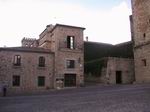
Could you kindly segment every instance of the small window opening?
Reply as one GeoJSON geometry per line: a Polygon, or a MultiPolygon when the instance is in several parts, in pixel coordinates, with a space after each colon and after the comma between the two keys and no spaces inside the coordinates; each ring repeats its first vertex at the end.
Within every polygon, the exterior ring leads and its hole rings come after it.
{"type": "Polygon", "coordinates": [[[143,66],[147,66],[147,62],[146,59],[142,59],[142,64],[143,66]]]}
{"type": "Polygon", "coordinates": [[[81,63],[81,58],[79,56],[78,61],[78,63],[81,63]]]}
{"type": "Polygon", "coordinates": [[[144,39],[146,37],[146,33],[144,33],[143,35],[144,39]]]}
{"type": "Polygon", "coordinates": [[[146,33],[143,33],[143,39],[144,41],[146,37],[146,33]]]}

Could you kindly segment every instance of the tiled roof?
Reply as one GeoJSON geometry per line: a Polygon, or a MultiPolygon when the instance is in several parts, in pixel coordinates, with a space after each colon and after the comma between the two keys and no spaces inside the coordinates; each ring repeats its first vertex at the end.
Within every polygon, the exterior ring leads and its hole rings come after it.
{"type": "Polygon", "coordinates": [[[33,47],[0,47],[0,51],[13,51],[26,52],[30,52],[43,53],[52,53],[52,54],[54,53],[50,51],[50,49],[39,48],[33,47]]]}

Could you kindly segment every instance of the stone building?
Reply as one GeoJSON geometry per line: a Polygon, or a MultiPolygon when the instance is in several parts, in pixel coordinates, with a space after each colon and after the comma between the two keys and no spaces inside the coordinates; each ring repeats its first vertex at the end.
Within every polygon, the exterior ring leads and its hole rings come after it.
{"type": "Polygon", "coordinates": [[[115,45],[108,44],[95,42],[85,42],[84,44],[85,68],[85,76],[86,82],[95,82],[107,84],[130,84],[134,82],[135,81],[134,66],[133,48],[133,44],[132,41],[128,41],[130,42],[126,42],[115,45]],[[92,79],[94,80],[91,80],[92,79]]]}
{"type": "Polygon", "coordinates": [[[137,83],[150,83],[150,72],[149,74],[150,68],[150,0],[131,0],[132,6],[132,16],[130,17],[131,23],[131,30],[134,43],[134,56],[135,74],[135,78],[137,83]]]}
{"type": "Polygon", "coordinates": [[[140,83],[150,83],[150,77],[149,73],[150,67],[150,18],[150,0],[131,0],[132,6],[132,16],[130,16],[131,29],[132,41],[126,42],[120,44],[114,45],[102,43],[95,42],[83,41],[83,32],[85,28],[74,26],[64,25],[60,24],[52,25],[47,25],[45,30],[39,35],[39,39],[27,38],[22,38],[22,47],[8,47],[0,48],[0,87],[1,89],[4,85],[8,87],[8,91],[14,92],[23,91],[42,90],[54,88],[75,87],[80,86],[84,84],[84,79],[90,74],[95,75],[98,80],[102,83],[117,84],[127,84],[135,82],[140,83]]]}
{"type": "MultiPolygon", "coordinates": [[[[150,72],[149,74],[150,66],[150,0],[131,0],[132,10],[132,15],[130,16],[131,30],[131,35],[133,51],[134,56],[129,57],[134,63],[134,65],[132,67],[135,75],[135,79],[133,78],[131,79],[137,83],[150,83],[150,72]],[[134,58],[134,62],[133,60],[134,58]]],[[[112,45],[102,45],[101,50],[102,51],[103,51],[103,47],[105,50],[102,54],[100,53],[97,53],[96,57],[95,55],[89,55],[89,57],[87,57],[86,56],[85,61],[88,59],[93,59],[89,61],[95,60],[99,58],[100,59],[105,56],[106,57],[119,57],[114,55],[115,53],[116,55],[115,51],[111,52],[114,48],[112,45]],[[106,46],[108,47],[104,47],[105,46],[106,46]],[[100,56],[98,55],[100,54],[100,56]]],[[[128,51],[129,53],[132,49],[130,46],[130,49],[122,54],[126,53],[128,56],[128,51]]],[[[124,63],[126,63],[126,61],[122,62],[123,61],[119,61],[123,64],[124,63]]],[[[98,61],[93,61],[93,63],[98,63],[98,61]]],[[[111,66],[115,66],[116,64],[114,63],[113,65],[113,62],[111,66]]],[[[120,57],[122,58],[129,58],[127,57],[120,57]]],[[[106,73],[104,69],[105,76],[107,72],[106,73]]],[[[87,50],[84,51],[87,52],[87,50]]],[[[107,60],[108,62],[110,61],[108,60],[107,60]]],[[[107,70],[109,68],[108,66],[107,70]]],[[[97,69],[94,70],[97,71],[97,69]]],[[[112,77],[111,80],[113,80],[112,77]]],[[[86,71],[86,66],[85,69],[86,71]]],[[[99,71],[98,74],[100,73],[99,71]]],[[[120,46],[119,48],[121,48],[120,46]]],[[[89,49],[91,49],[90,47],[89,49]]],[[[88,52],[87,54],[89,54],[88,52]]],[[[123,60],[125,59],[121,59],[123,60]]],[[[91,51],[92,53],[92,50],[91,51]]],[[[88,63],[89,65],[89,62],[88,63]]]]}
{"type": "Polygon", "coordinates": [[[103,66],[101,71],[101,75],[100,79],[102,83],[113,84],[131,84],[135,81],[134,70],[134,61],[133,59],[125,58],[109,57],[107,57],[106,59],[105,57],[106,63],[107,61],[106,66],[103,66]]]}
{"type": "Polygon", "coordinates": [[[12,47],[0,48],[0,85],[7,85],[9,91],[25,91],[40,90],[53,88],[74,87],[83,85],[84,81],[84,57],[83,32],[85,28],[73,26],[58,24],[54,25],[56,26],[50,25],[48,25],[45,30],[41,33],[39,39],[25,38],[22,39],[22,47],[12,47]]]}
{"type": "MultiPolygon", "coordinates": [[[[64,86],[78,86],[81,84],[83,84],[84,77],[83,73],[84,75],[84,46],[83,35],[83,31],[85,28],[64,25],[56,24],[55,26],[49,25],[47,27],[40,35],[39,42],[39,47],[46,48],[55,53],[54,66],[54,75],[55,80],[64,80],[64,86]]],[[[55,85],[56,87],[56,83],[54,83],[55,85]]]]}
{"type": "Polygon", "coordinates": [[[1,60],[0,67],[0,81],[3,82],[8,85],[8,90],[11,91],[33,90],[47,88],[53,88],[53,75],[54,69],[53,65],[54,61],[54,53],[51,52],[47,49],[36,48],[20,47],[12,48],[1,48],[0,51],[0,62],[1,60]]]}

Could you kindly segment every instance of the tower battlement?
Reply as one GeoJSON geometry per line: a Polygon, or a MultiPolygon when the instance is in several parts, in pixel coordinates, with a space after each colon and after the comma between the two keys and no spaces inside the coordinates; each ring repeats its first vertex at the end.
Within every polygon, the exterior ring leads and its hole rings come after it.
{"type": "Polygon", "coordinates": [[[35,38],[28,38],[24,37],[21,42],[22,42],[22,47],[38,47],[38,40],[35,38]]]}

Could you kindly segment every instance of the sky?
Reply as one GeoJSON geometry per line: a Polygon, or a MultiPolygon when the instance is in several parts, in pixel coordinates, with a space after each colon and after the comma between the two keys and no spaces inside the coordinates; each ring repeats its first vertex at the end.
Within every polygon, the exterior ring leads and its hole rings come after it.
{"type": "Polygon", "coordinates": [[[0,0],[0,47],[8,47],[21,46],[21,41],[23,37],[34,38],[38,39],[41,32],[45,29],[47,25],[52,24],[57,24],[55,23],[77,26],[87,28],[84,32],[84,40],[87,35],[90,41],[100,42],[114,44],[120,43],[131,40],[130,28],[129,15],[131,15],[131,11],[130,0],[0,0]]]}

